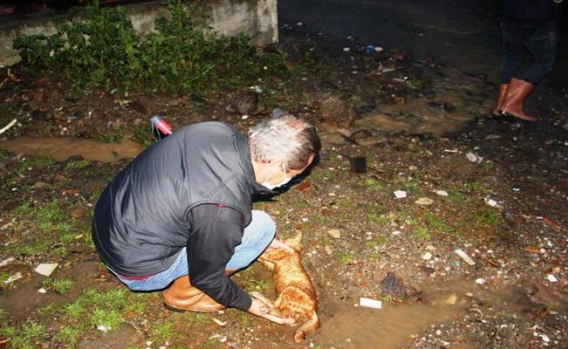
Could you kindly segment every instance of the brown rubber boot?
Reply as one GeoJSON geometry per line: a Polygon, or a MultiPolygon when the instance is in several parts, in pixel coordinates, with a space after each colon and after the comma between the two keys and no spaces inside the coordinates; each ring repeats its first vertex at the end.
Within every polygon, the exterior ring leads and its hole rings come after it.
{"type": "Polygon", "coordinates": [[[185,275],[175,280],[172,285],[163,292],[164,303],[165,307],[173,311],[183,312],[183,311],[206,312],[215,312],[226,307],[214,301],[214,300],[203,292],[191,285],[188,275],[185,275]]]}
{"type": "Polygon", "coordinates": [[[497,103],[495,107],[492,112],[492,115],[496,116],[502,116],[501,107],[504,103],[507,91],[509,85],[507,84],[500,84],[499,91],[499,93],[497,103]]]}
{"type": "Polygon", "coordinates": [[[523,103],[534,87],[533,85],[525,81],[518,79],[513,78],[510,82],[507,91],[506,95],[505,100],[501,106],[501,111],[503,115],[508,115],[516,117],[526,121],[530,121],[533,122],[537,120],[535,117],[525,114],[523,110],[523,103]]]}

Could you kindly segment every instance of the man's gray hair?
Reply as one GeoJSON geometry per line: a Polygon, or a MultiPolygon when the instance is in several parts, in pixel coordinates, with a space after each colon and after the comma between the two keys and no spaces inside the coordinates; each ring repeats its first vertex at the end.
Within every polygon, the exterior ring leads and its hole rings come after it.
{"type": "Polygon", "coordinates": [[[252,158],[256,161],[263,163],[271,161],[283,161],[285,169],[296,170],[302,169],[307,165],[309,160],[312,155],[316,155],[321,149],[321,143],[314,126],[302,119],[290,114],[285,114],[278,117],[273,117],[263,121],[250,130],[249,135],[249,142],[251,150],[252,158]]]}

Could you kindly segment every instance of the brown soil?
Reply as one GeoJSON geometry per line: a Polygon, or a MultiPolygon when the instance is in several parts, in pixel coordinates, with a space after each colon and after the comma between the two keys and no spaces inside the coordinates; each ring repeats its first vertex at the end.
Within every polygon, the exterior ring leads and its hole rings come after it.
{"type": "MultiPolygon", "coordinates": [[[[80,333],[76,348],[158,348],[162,347],[219,348],[556,348],[568,347],[568,270],[565,256],[568,203],[566,113],[566,100],[544,89],[536,92],[541,101],[533,105],[547,116],[533,125],[478,113],[456,131],[432,135],[393,129],[392,123],[381,128],[344,132],[371,110],[389,110],[390,122],[414,118],[402,111],[416,97],[435,99],[436,87],[452,75],[437,63],[413,60],[406,52],[386,52],[368,55],[361,51],[347,55],[334,42],[307,40],[309,33],[291,31],[283,40],[291,68],[303,66],[304,72],[282,81],[265,82],[256,110],[246,117],[229,111],[248,88],[232,92],[216,92],[207,96],[123,95],[91,90],[79,98],[52,75],[24,81],[8,77],[6,69],[2,71],[0,119],[2,127],[16,117],[19,123],[3,134],[0,173],[2,192],[0,219],[0,262],[14,256],[15,260],[0,268],[3,275],[23,275],[19,280],[1,285],[0,305],[9,326],[21,327],[32,321],[42,322],[46,333],[33,345],[38,348],[62,348],[55,335],[67,325],[63,317],[44,311],[47,306],[73,302],[84,289],[110,290],[123,288],[102,266],[88,241],[91,207],[105,184],[138,151],[131,141],[146,145],[153,143],[148,117],[159,113],[176,129],[191,122],[216,119],[230,122],[245,130],[281,106],[318,124],[325,147],[311,172],[275,198],[256,202],[254,207],[269,212],[276,220],[282,237],[301,229],[306,248],[302,260],[317,289],[322,327],[299,346],[293,342],[294,328],[282,327],[231,309],[195,321],[193,314],[176,314],[162,308],[160,292],[131,297],[132,302],[147,302],[147,308],[142,313],[124,314],[124,324],[105,333],[91,326],[80,333]],[[15,209],[27,201],[38,207],[55,200],[69,207],[69,219],[78,238],[65,243],[63,254],[58,241],[49,241],[46,248],[34,254],[13,254],[16,246],[31,245],[46,238],[36,226],[26,226],[26,217],[18,217],[15,209]],[[52,278],[75,280],[74,288],[60,295],[49,288],[45,294],[38,293],[45,277],[33,272],[37,264],[48,262],[60,263],[52,278]],[[161,323],[173,323],[175,336],[164,342],[153,342],[151,327],[161,323]],[[350,163],[352,157],[365,157],[367,172],[353,174],[350,163]],[[358,306],[361,297],[384,301],[382,310],[358,306]],[[27,160],[38,158],[48,153],[56,162],[25,166],[27,160]],[[110,135],[127,138],[121,145],[93,142],[110,135]],[[90,160],[88,166],[70,170],[65,166],[81,157],[90,160]],[[396,68],[401,74],[375,74],[378,65],[396,68]],[[417,88],[398,82],[403,76],[425,83],[417,88]],[[455,253],[460,248],[476,262],[471,266],[455,253]],[[396,199],[395,190],[407,191],[407,198],[396,199]],[[483,158],[479,163],[468,158],[468,152],[483,158]],[[421,198],[433,199],[429,205],[415,203],[421,198]]],[[[271,289],[258,286],[263,282],[270,285],[270,274],[256,263],[233,278],[250,291],[259,288],[267,297],[275,297],[271,289]]],[[[478,93],[491,105],[496,86],[472,74],[485,89],[478,93]]],[[[480,107],[475,103],[461,99],[462,109],[480,107]]]]}

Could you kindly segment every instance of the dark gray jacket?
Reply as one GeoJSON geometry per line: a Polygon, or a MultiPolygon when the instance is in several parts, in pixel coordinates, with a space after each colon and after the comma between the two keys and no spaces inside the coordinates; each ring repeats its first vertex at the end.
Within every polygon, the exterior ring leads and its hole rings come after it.
{"type": "Polygon", "coordinates": [[[106,187],[95,207],[93,222],[93,240],[103,261],[118,273],[129,276],[141,276],[152,275],[166,270],[173,262],[182,248],[187,246],[190,282],[224,306],[248,309],[251,303],[251,298],[225,275],[225,266],[233,254],[235,247],[240,244],[244,228],[251,220],[252,196],[254,192],[263,188],[255,180],[247,138],[229,125],[216,122],[205,122],[191,125],[177,131],[146,150],[125,167],[106,187]]]}

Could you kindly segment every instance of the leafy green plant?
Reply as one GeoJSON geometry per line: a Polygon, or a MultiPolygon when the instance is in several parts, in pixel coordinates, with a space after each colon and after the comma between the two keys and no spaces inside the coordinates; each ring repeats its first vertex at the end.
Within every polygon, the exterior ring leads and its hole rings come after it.
{"type": "Polygon", "coordinates": [[[205,91],[258,78],[265,74],[282,71],[282,59],[273,55],[257,55],[256,50],[249,42],[250,38],[244,35],[229,36],[219,35],[208,26],[196,26],[192,19],[198,5],[169,0],[168,4],[169,16],[160,18],[155,23],[156,30],[143,38],[136,35],[123,7],[100,7],[97,1],[88,6],[84,18],[77,18],[65,25],[54,36],[34,35],[20,37],[14,40],[13,46],[19,53],[31,74],[47,69],[58,73],[69,80],[77,90],[90,87],[108,89],[139,90],[146,89],[163,92],[205,91]]]}

